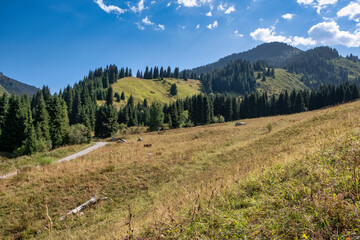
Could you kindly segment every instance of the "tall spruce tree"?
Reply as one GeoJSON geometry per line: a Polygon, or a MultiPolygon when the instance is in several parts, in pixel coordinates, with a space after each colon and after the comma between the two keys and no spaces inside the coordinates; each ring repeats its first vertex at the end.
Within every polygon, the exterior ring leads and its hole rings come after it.
{"type": "Polygon", "coordinates": [[[161,129],[164,119],[164,114],[163,114],[161,105],[158,103],[153,103],[150,108],[150,122],[149,131],[157,131],[161,129]]]}
{"type": "Polygon", "coordinates": [[[118,115],[115,107],[112,105],[105,104],[99,108],[96,114],[95,132],[95,136],[97,137],[104,138],[110,137],[117,132],[118,127],[118,123],[117,121],[118,115]]]}

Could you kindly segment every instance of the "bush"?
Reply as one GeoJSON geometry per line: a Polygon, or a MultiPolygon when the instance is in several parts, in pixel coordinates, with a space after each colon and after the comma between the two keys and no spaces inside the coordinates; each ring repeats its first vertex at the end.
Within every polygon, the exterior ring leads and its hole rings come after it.
{"type": "Polygon", "coordinates": [[[69,142],[70,144],[74,144],[89,143],[91,140],[91,136],[89,136],[89,131],[87,127],[82,124],[75,124],[70,127],[69,138],[69,142]]]}
{"type": "Polygon", "coordinates": [[[266,128],[270,134],[271,130],[272,132],[273,127],[272,123],[268,123],[266,126],[266,128]]]}

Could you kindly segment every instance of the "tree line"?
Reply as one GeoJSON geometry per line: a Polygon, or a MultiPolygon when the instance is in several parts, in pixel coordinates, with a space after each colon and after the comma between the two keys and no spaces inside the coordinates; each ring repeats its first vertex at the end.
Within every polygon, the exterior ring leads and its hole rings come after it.
{"type": "MultiPolygon", "coordinates": [[[[32,97],[3,94],[0,98],[0,151],[10,152],[18,155],[50,150],[64,145],[81,143],[91,141],[92,132],[97,137],[104,138],[112,136],[120,127],[147,126],[151,132],[163,129],[186,127],[240,119],[300,112],[351,101],[359,98],[359,89],[356,84],[347,82],[337,86],[331,85],[321,85],[318,90],[310,90],[284,92],[277,96],[269,96],[255,92],[248,94],[253,88],[249,88],[241,98],[228,94],[200,94],[168,104],[149,103],[146,99],[142,102],[135,102],[133,96],[129,96],[127,104],[118,111],[113,104],[114,100],[125,100],[125,93],[115,96],[111,84],[116,82],[120,73],[115,65],[110,65],[104,69],[100,68],[90,72],[83,80],[77,83],[72,87],[68,86],[57,94],[51,95],[49,88],[45,86],[32,97]],[[105,104],[99,107],[97,100],[105,100],[105,104]]],[[[253,68],[247,61],[238,61],[215,73],[227,76],[234,76],[238,73],[246,78],[253,79],[253,68]]],[[[221,80],[227,82],[234,87],[242,81],[226,79],[221,80]]],[[[172,88],[172,94],[176,94],[176,84],[172,88]]],[[[125,77],[127,70],[123,68],[125,77]]],[[[128,70],[128,75],[132,71],[128,70]]]]}

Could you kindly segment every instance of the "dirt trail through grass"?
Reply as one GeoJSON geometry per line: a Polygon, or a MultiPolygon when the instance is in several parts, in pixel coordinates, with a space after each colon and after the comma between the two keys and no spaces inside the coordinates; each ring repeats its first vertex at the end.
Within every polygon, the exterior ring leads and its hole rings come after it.
{"type": "MultiPolygon", "coordinates": [[[[65,161],[69,161],[75,159],[79,157],[87,154],[99,148],[103,147],[108,144],[110,144],[107,142],[98,142],[94,145],[84,150],[69,156],[56,161],[53,163],[60,163],[65,161]]],[[[18,174],[19,170],[17,170],[0,176],[0,180],[2,179],[6,179],[14,176],[18,174]]]]}

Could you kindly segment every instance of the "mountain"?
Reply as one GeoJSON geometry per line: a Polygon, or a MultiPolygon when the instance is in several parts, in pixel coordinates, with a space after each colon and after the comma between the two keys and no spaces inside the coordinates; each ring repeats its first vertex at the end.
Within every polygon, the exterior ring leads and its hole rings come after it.
{"type": "Polygon", "coordinates": [[[307,86],[311,88],[317,88],[323,84],[331,84],[336,85],[348,81],[360,81],[360,63],[340,56],[337,50],[327,47],[318,47],[297,55],[290,60],[285,67],[289,72],[302,75],[301,81],[307,86]]]}
{"type": "MultiPolygon", "coordinates": [[[[21,95],[26,94],[31,96],[35,94],[39,89],[35,87],[18,81],[10,78],[0,73],[0,86],[1,86],[9,93],[13,93],[13,92],[18,95],[21,95]]],[[[1,89],[0,91],[1,93],[1,89]]]]}
{"type": "Polygon", "coordinates": [[[250,50],[240,53],[230,55],[220,59],[219,61],[203,66],[192,69],[191,71],[195,72],[198,74],[200,74],[214,70],[218,68],[224,67],[231,61],[235,61],[240,59],[247,60],[251,62],[262,60],[266,61],[269,65],[275,67],[279,68],[285,66],[287,61],[299,54],[303,52],[299,49],[291,46],[284,43],[276,42],[270,43],[265,43],[258,46],[250,50]]]}

